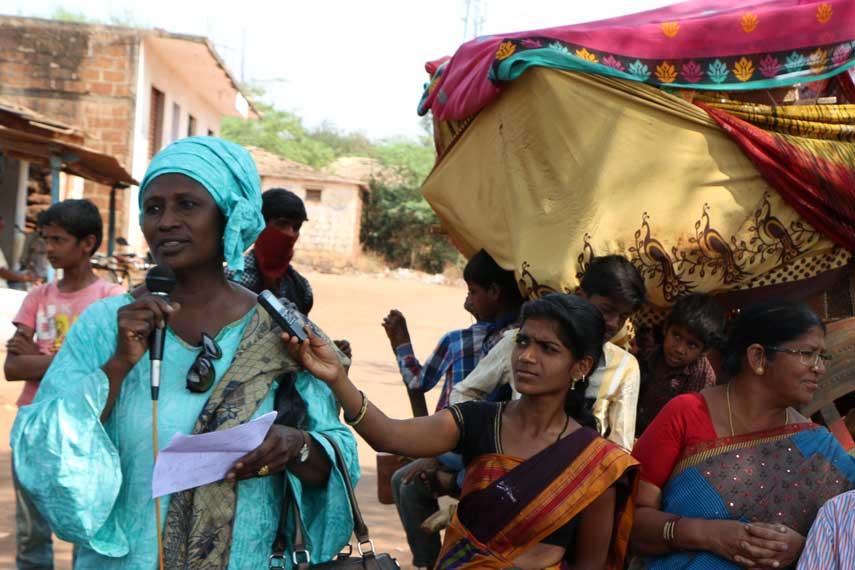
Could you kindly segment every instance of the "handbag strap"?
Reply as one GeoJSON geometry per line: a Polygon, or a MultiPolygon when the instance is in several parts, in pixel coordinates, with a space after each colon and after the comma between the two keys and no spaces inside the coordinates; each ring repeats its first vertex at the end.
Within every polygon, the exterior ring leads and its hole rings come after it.
{"type": "MultiPolygon", "coordinates": [[[[357,537],[359,551],[362,556],[374,558],[374,546],[360,510],[347,466],[340,448],[336,441],[325,434],[321,434],[329,443],[334,451],[335,459],[335,464],[343,479],[348,497],[354,522],[353,534],[357,537]],[[369,545],[371,549],[362,549],[365,544],[369,545]]],[[[311,561],[310,553],[307,547],[305,527],[303,525],[299,504],[288,484],[285,498],[286,504],[290,503],[290,507],[295,521],[292,560],[297,570],[304,570],[310,567],[311,561]]],[[[273,548],[273,553],[270,558],[271,563],[270,568],[284,568],[284,552],[287,544],[286,527],[287,510],[283,508],[277,536],[273,548]],[[273,565],[281,561],[283,566],[273,565]]]]}
{"type": "Polygon", "coordinates": [[[336,458],[336,463],[343,479],[346,488],[354,522],[354,533],[359,544],[361,545],[370,542],[369,531],[361,513],[346,463],[340,448],[335,440],[324,434],[322,434],[330,444],[334,451],[336,458]]]}

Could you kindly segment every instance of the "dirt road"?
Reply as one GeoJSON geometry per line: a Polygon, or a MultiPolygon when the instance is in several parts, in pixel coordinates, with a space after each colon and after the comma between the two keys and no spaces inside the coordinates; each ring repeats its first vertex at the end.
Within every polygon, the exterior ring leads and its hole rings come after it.
{"type": "MultiPolygon", "coordinates": [[[[326,275],[307,273],[315,292],[315,306],[311,317],[332,337],[350,339],[354,355],[351,377],[365,392],[368,397],[392,417],[406,417],[410,415],[408,402],[387,340],[379,323],[391,307],[399,309],[407,316],[416,353],[424,359],[444,331],[470,325],[472,320],[462,307],[465,292],[458,288],[385,278],[326,275]]],[[[363,475],[357,490],[359,501],[377,548],[394,554],[405,568],[409,568],[410,558],[394,506],[380,505],[376,498],[375,453],[359,439],[359,452],[363,475]]],[[[0,382],[0,569],[14,568],[14,500],[11,479],[8,435],[16,410],[14,404],[21,384],[0,382]]],[[[70,546],[61,542],[57,548],[57,569],[70,569],[70,546]]],[[[429,408],[436,401],[429,398],[429,408]]]]}

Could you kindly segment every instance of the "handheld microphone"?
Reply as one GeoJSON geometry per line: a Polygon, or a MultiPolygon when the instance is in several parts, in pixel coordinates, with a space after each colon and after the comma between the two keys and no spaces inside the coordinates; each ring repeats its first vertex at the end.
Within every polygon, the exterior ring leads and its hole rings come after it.
{"type": "MultiPolygon", "coordinates": [[[[155,327],[151,334],[149,349],[151,364],[151,375],[152,423],[152,445],[155,464],[156,462],[159,448],[158,441],[158,428],[157,411],[161,370],[165,340],[165,328],[155,327]]],[[[176,284],[175,273],[166,265],[159,265],[152,268],[147,272],[145,281],[147,289],[151,294],[161,298],[168,302],[170,293],[176,284]]],[[[155,521],[157,532],[157,537],[159,569],[164,570],[164,563],[162,539],[160,499],[155,498],[155,521]]]]}
{"type": "MultiPolygon", "coordinates": [[[[151,396],[154,401],[158,399],[160,383],[161,363],[162,363],[165,340],[165,328],[155,327],[151,335],[149,346],[149,352],[151,363],[151,396]]],[[[145,282],[147,288],[151,294],[161,298],[168,302],[170,293],[176,284],[176,279],[173,271],[167,265],[159,265],[150,269],[147,273],[145,282]]]]}

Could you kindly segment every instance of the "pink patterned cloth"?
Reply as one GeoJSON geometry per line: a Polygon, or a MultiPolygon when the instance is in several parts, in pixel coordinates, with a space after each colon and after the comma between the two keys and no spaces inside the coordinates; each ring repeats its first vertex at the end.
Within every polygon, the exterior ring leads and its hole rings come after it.
{"type": "Polygon", "coordinates": [[[637,59],[646,64],[643,72],[625,78],[660,84],[695,83],[710,74],[709,67],[692,60],[723,60],[724,79],[702,88],[727,88],[739,81],[769,82],[792,71],[803,71],[819,75],[837,68],[841,71],[852,65],[852,41],[855,37],[855,3],[850,0],[757,0],[742,2],[730,0],[694,0],[641,13],[583,24],[478,38],[462,45],[448,62],[443,59],[430,62],[425,66],[434,78],[420,105],[421,114],[431,110],[438,120],[459,120],[473,115],[497,96],[502,87],[491,74],[495,64],[523,50],[565,45],[568,58],[579,57],[588,70],[598,67],[626,72],[625,58],[637,59]],[[737,71],[726,58],[736,58],[749,55],[750,70],[744,66],[737,71]],[[655,63],[674,64],[672,72],[655,73],[655,63]],[[788,60],[786,56],[792,52],[800,59],[788,60]]]}

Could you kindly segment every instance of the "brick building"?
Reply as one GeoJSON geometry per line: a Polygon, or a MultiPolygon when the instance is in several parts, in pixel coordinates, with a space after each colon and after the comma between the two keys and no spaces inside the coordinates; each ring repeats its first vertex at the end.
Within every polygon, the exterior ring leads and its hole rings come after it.
{"type": "Polygon", "coordinates": [[[368,182],[316,170],[310,166],[286,159],[259,148],[249,147],[258,167],[263,190],[278,187],[286,188],[301,197],[305,204],[309,220],[304,225],[296,247],[303,257],[330,257],[351,261],[360,253],[359,237],[364,196],[368,191],[368,182]]]}
{"type": "MultiPolygon", "coordinates": [[[[210,42],[203,37],[176,34],[163,31],[2,16],[0,20],[0,96],[61,122],[76,126],[86,135],[85,146],[115,157],[136,179],[141,179],[150,159],[160,148],[177,139],[196,134],[219,134],[221,116],[258,116],[210,42]]],[[[137,187],[117,193],[117,217],[118,235],[126,237],[134,249],[140,249],[143,243],[137,224],[137,187]]],[[[96,203],[107,219],[110,188],[86,181],[82,194],[96,203]]]]}

